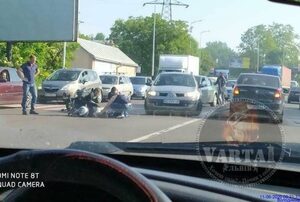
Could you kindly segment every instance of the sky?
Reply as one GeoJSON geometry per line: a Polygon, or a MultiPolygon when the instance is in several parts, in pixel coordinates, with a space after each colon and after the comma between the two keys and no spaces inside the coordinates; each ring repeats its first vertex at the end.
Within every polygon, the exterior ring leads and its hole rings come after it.
{"type": "MultiPolygon", "coordinates": [[[[207,42],[216,41],[226,42],[232,49],[236,50],[240,42],[241,35],[249,28],[260,24],[264,24],[268,25],[274,22],[293,25],[296,33],[300,35],[300,7],[274,3],[264,0],[180,0],[181,2],[189,5],[189,8],[172,6],[173,14],[173,20],[182,20],[190,23],[194,21],[202,20],[203,21],[193,24],[192,36],[196,39],[203,48],[207,42]],[[201,34],[200,33],[208,30],[208,32],[201,34]]],[[[154,12],[154,5],[149,5],[143,6],[144,3],[154,1],[152,0],[79,0],[79,20],[83,22],[79,26],[80,33],[87,34],[94,34],[101,32],[105,34],[105,36],[109,36],[111,27],[117,19],[128,19],[128,17],[149,16],[154,12]]],[[[156,6],[157,13],[161,13],[161,6],[156,6]]]]}

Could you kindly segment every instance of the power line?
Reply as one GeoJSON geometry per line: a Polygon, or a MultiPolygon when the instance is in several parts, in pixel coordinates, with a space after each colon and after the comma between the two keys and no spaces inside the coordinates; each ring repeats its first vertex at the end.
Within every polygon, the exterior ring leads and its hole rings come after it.
{"type": "Polygon", "coordinates": [[[150,4],[155,5],[162,5],[162,9],[161,14],[163,18],[169,21],[172,21],[172,6],[182,6],[186,8],[190,7],[189,6],[188,4],[185,4],[176,0],[155,0],[151,2],[144,3],[144,5],[150,4]]]}

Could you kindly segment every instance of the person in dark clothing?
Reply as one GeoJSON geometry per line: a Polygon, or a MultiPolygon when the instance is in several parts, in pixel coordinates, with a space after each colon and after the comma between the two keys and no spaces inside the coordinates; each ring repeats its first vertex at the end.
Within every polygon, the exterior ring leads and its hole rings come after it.
{"type": "Polygon", "coordinates": [[[225,100],[225,96],[224,94],[225,90],[226,80],[222,72],[221,72],[215,83],[216,86],[217,84],[218,90],[217,88],[218,92],[218,102],[219,104],[223,104],[225,100]]]}
{"type": "Polygon", "coordinates": [[[89,110],[89,116],[92,117],[96,117],[99,110],[100,105],[102,100],[101,99],[101,90],[100,88],[96,88],[92,90],[87,99],[88,99],[87,104],[87,106],[89,110]]]}
{"type": "Polygon", "coordinates": [[[129,101],[126,97],[118,92],[118,90],[114,87],[113,87],[110,93],[112,93],[108,96],[111,96],[107,104],[101,112],[101,114],[107,113],[109,117],[121,117],[119,118],[127,117],[128,115],[128,109],[129,101]]]}
{"type": "Polygon", "coordinates": [[[30,60],[22,65],[21,68],[19,68],[17,72],[20,78],[22,79],[23,83],[23,90],[22,107],[22,111],[23,115],[27,115],[26,108],[26,104],[29,92],[31,94],[32,98],[31,103],[31,107],[30,114],[35,114],[35,115],[39,114],[35,111],[35,106],[37,99],[37,91],[35,83],[35,77],[40,73],[37,65],[36,64],[36,57],[33,55],[32,54],[29,58],[30,60]]]}
{"type": "Polygon", "coordinates": [[[115,95],[119,92],[118,91],[116,87],[112,87],[111,91],[108,93],[108,100],[109,100],[115,95]]]}

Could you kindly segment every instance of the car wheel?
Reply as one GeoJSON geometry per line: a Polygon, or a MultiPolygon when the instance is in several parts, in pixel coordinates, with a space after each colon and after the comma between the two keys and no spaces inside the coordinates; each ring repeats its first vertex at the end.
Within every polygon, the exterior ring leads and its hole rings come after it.
{"type": "Polygon", "coordinates": [[[214,95],[213,102],[210,103],[211,108],[212,107],[215,107],[217,104],[217,99],[216,95],[214,95]]]}

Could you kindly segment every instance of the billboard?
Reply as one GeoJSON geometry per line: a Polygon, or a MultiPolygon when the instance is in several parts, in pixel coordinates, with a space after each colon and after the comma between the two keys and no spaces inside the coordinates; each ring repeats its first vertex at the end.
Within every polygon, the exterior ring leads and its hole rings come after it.
{"type": "Polygon", "coordinates": [[[33,42],[52,41],[77,41],[78,13],[78,0],[46,0],[48,1],[40,0],[0,0],[0,41],[29,41],[33,42]]]}

